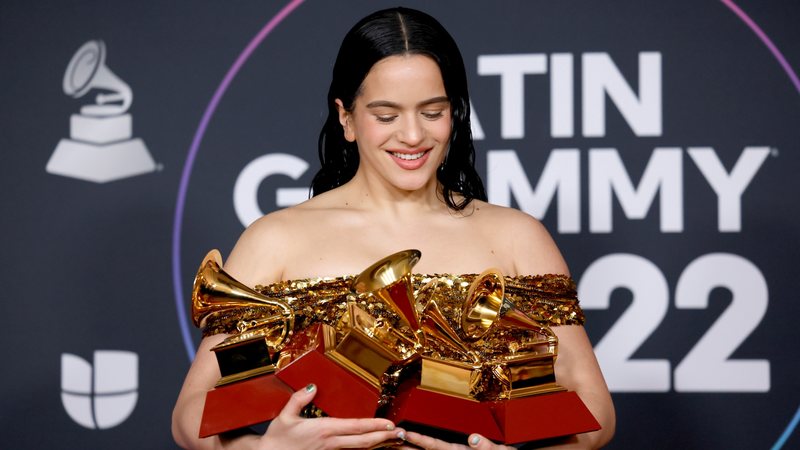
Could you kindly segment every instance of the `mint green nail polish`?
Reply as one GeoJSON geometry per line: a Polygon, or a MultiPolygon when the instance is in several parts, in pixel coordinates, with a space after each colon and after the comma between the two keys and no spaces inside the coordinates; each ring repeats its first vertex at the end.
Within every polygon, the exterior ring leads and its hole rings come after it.
{"type": "Polygon", "coordinates": [[[470,445],[474,446],[478,444],[480,441],[480,437],[478,436],[473,436],[470,441],[470,445]]]}
{"type": "Polygon", "coordinates": [[[311,392],[315,390],[316,388],[316,386],[312,383],[313,384],[308,384],[305,388],[305,389],[307,392],[311,392]]]}

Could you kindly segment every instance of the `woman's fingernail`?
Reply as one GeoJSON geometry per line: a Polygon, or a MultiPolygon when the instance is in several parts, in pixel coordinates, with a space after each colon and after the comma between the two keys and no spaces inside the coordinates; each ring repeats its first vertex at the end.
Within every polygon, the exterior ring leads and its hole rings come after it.
{"type": "Polygon", "coordinates": [[[401,431],[397,433],[397,437],[400,439],[405,440],[406,438],[405,432],[401,431]]]}
{"type": "Polygon", "coordinates": [[[395,428],[394,424],[391,423],[386,425],[386,429],[389,431],[394,430],[395,428]]]}
{"type": "Polygon", "coordinates": [[[478,436],[473,436],[470,440],[470,445],[472,446],[476,446],[480,441],[480,437],[478,436]]]}
{"type": "Polygon", "coordinates": [[[313,384],[308,384],[305,388],[306,392],[313,392],[316,388],[316,386],[312,383],[313,384]]]}

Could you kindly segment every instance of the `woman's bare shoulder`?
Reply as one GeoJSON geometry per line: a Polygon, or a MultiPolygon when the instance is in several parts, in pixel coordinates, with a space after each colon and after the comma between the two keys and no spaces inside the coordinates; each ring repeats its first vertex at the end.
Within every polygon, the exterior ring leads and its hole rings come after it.
{"type": "Polygon", "coordinates": [[[225,269],[239,280],[249,285],[270,283],[281,280],[287,263],[307,239],[319,231],[317,227],[323,226],[337,207],[337,196],[325,193],[293,206],[268,213],[252,223],[243,231],[225,264],[225,269]]]}
{"type": "Polygon", "coordinates": [[[540,221],[532,216],[518,209],[492,204],[484,201],[474,200],[474,213],[481,222],[494,226],[499,226],[506,231],[511,231],[520,232],[531,238],[547,233],[547,231],[540,221]]]}
{"type": "Polygon", "coordinates": [[[284,255],[291,250],[291,242],[295,239],[298,228],[304,222],[302,209],[295,206],[268,213],[252,223],[243,231],[225,262],[225,270],[238,280],[248,285],[263,284],[280,280],[283,272],[284,262],[284,255]]]}
{"type": "Polygon", "coordinates": [[[476,201],[474,206],[476,215],[481,227],[486,228],[497,238],[509,241],[511,255],[517,274],[543,274],[547,273],[562,274],[568,274],[568,269],[559,250],[547,229],[538,219],[520,210],[480,201],[476,201]]]}
{"type": "Polygon", "coordinates": [[[297,233],[298,227],[302,227],[308,224],[309,217],[321,213],[330,208],[330,202],[321,197],[315,197],[293,206],[271,212],[254,221],[243,233],[240,240],[243,244],[254,244],[258,247],[268,243],[274,246],[284,246],[292,235],[297,233]]]}

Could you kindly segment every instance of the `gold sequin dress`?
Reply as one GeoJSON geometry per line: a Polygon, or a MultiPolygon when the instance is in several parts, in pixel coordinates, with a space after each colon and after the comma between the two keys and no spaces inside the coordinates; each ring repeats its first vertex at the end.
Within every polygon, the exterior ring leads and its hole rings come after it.
{"type": "MultiPolygon", "coordinates": [[[[380,302],[372,300],[369,295],[355,295],[350,288],[353,276],[331,278],[316,278],[281,281],[273,284],[256,286],[256,290],[267,296],[284,301],[292,308],[297,316],[294,330],[301,330],[316,322],[323,322],[333,325],[345,313],[347,301],[356,301],[362,309],[377,317],[384,317],[399,327],[398,318],[380,302]]],[[[583,325],[586,319],[579,305],[574,281],[567,275],[546,275],[505,277],[505,297],[514,303],[519,309],[538,321],[548,326],[569,325],[583,325]]],[[[471,283],[477,275],[424,275],[414,274],[411,279],[416,295],[433,281],[437,282],[436,298],[448,320],[456,325],[460,319],[461,309],[471,283]]],[[[202,330],[204,337],[220,333],[235,333],[238,321],[256,319],[274,312],[270,307],[249,306],[212,314],[208,317],[202,330]]]]}

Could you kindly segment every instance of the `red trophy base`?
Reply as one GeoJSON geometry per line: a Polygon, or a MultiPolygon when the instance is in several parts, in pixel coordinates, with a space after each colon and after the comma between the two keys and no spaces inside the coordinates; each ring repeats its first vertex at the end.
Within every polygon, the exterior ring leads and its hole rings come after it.
{"type": "Polygon", "coordinates": [[[575,392],[566,391],[536,395],[508,400],[489,402],[479,402],[421,389],[417,385],[407,384],[400,388],[386,415],[387,418],[398,424],[409,422],[457,432],[465,434],[478,433],[489,439],[506,444],[514,444],[564,436],[599,430],[600,426],[575,392]]]}
{"type": "Polygon", "coordinates": [[[325,355],[326,350],[330,348],[331,342],[326,342],[325,328],[328,325],[318,324],[309,328],[306,336],[309,340],[296,339],[296,347],[283,350],[297,354],[290,363],[276,372],[276,376],[282,381],[295,390],[299,390],[312,383],[316,385],[317,391],[312,403],[331,417],[344,418],[361,418],[374,417],[380,398],[380,391],[365,380],[344,368],[325,355]]]}
{"type": "Polygon", "coordinates": [[[205,437],[249,426],[274,419],[280,412],[294,391],[274,375],[270,374],[252,378],[216,388],[207,392],[200,429],[199,437],[205,437]]]}
{"type": "Polygon", "coordinates": [[[365,380],[339,365],[324,354],[331,347],[330,331],[326,325],[318,324],[307,329],[304,333],[296,335],[292,342],[284,349],[283,354],[290,355],[291,361],[273,374],[254,377],[215,388],[207,393],[199,435],[202,438],[268,421],[277,417],[293,392],[304,388],[311,383],[316,385],[318,391],[312,402],[329,416],[343,418],[355,418],[374,417],[380,400],[380,391],[365,380]]]}

